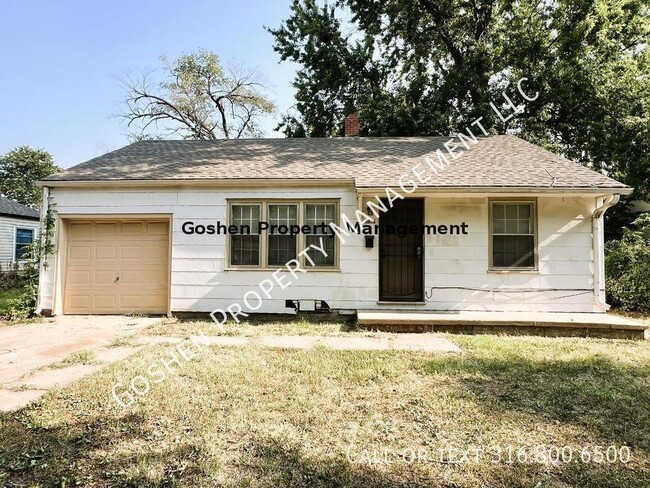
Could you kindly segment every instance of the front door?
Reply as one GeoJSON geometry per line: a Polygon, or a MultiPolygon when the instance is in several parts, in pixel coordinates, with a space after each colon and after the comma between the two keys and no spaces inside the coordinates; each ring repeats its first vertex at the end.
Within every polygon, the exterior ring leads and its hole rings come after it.
{"type": "Polygon", "coordinates": [[[422,227],[424,214],[424,199],[405,199],[393,202],[393,207],[380,215],[379,255],[379,281],[380,285],[379,296],[379,301],[392,301],[415,302],[423,300],[423,276],[424,254],[422,227]],[[415,226],[418,232],[412,232],[411,226],[415,226]]]}

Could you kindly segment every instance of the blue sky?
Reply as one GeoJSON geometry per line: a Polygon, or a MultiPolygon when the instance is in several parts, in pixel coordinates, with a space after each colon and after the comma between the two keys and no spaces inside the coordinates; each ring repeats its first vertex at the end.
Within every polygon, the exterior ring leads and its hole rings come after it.
{"type": "MultiPolygon", "coordinates": [[[[203,48],[215,51],[224,61],[233,60],[259,71],[265,78],[280,113],[294,104],[291,84],[296,68],[289,63],[279,64],[279,58],[272,48],[273,37],[262,26],[277,27],[289,14],[290,0],[142,0],[99,2],[72,0],[40,1],[4,2],[0,24],[0,93],[3,115],[0,121],[0,154],[21,144],[42,148],[52,153],[58,165],[68,167],[127,144],[126,129],[120,120],[109,117],[118,110],[121,96],[117,79],[125,73],[159,67],[159,55],[164,54],[173,59],[181,54],[203,48]]],[[[282,136],[272,131],[279,115],[264,121],[267,136],[282,136]]]]}

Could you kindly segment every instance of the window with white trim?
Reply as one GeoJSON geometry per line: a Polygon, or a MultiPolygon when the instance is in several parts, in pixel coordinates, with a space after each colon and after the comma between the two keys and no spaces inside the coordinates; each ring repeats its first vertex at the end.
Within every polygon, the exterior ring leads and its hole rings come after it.
{"type": "Polygon", "coordinates": [[[16,261],[20,260],[25,258],[25,254],[29,251],[29,246],[33,243],[34,239],[34,229],[16,228],[15,231],[15,252],[14,256],[16,261]]]}
{"type": "Polygon", "coordinates": [[[535,203],[531,201],[526,202],[492,201],[491,206],[492,253],[491,260],[491,267],[497,269],[532,269],[536,267],[535,203]]]}

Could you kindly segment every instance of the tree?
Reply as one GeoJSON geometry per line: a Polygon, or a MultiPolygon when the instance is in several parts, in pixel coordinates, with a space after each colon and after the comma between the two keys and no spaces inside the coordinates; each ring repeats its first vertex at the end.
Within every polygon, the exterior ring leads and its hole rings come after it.
{"type": "Polygon", "coordinates": [[[315,0],[293,0],[291,16],[278,28],[269,30],[275,38],[274,48],[282,58],[300,64],[294,83],[299,116],[285,117],[280,125],[287,135],[329,136],[341,133],[343,116],[357,110],[362,121],[361,135],[379,136],[446,135],[465,129],[480,115],[483,125],[492,133],[514,133],[636,187],[635,199],[650,197],[650,52],[647,41],[650,31],[650,18],[647,0],[560,0],[552,2],[529,0],[338,0],[332,5],[322,5],[315,0]],[[504,124],[491,109],[488,103],[501,101],[503,91],[516,92],[515,83],[522,77],[527,77],[531,92],[541,93],[519,116],[504,124]]]}
{"type": "Polygon", "coordinates": [[[208,139],[252,137],[261,135],[258,125],[259,117],[274,112],[274,104],[263,94],[264,88],[257,74],[236,65],[223,69],[217,54],[204,50],[184,55],[173,61],[161,57],[163,80],[155,81],[152,73],[144,73],[137,77],[128,77],[121,82],[125,93],[124,109],[120,116],[125,119],[128,127],[138,127],[140,135],[134,137],[150,137],[144,132],[152,126],[169,135],[179,134],[186,139],[208,139]]]}
{"type": "Polygon", "coordinates": [[[41,193],[35,183],[45,177],[62,170],[54,162],[51,154],[41,149],[34,149],[27,146],[22,146],[8,152],[0,157],[0,194],[5,197],[36,209],[40,205],[41,193]]]}
{"type": "Polygon", "coordinates": [[[629,228],[624,228],[622,239],[609,241],[606,248],[606,285],[608,302],[625,310],[646,313],[650,313],[650,238],[650,214],[647,213],[638,217],[629,228]]]}

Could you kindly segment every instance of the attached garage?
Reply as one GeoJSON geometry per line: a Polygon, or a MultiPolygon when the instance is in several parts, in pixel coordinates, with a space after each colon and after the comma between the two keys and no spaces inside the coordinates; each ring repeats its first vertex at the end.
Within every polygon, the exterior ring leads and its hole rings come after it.
{"type": "Polygon", "coordinates": [[[170,239],[168,219],[90,220],[64,219],[66,239],[65,248],[63,310],[64,314],[122,314],[127,313],[164,314],[168,312],[170,275],[169,258],[170,239]]]}

